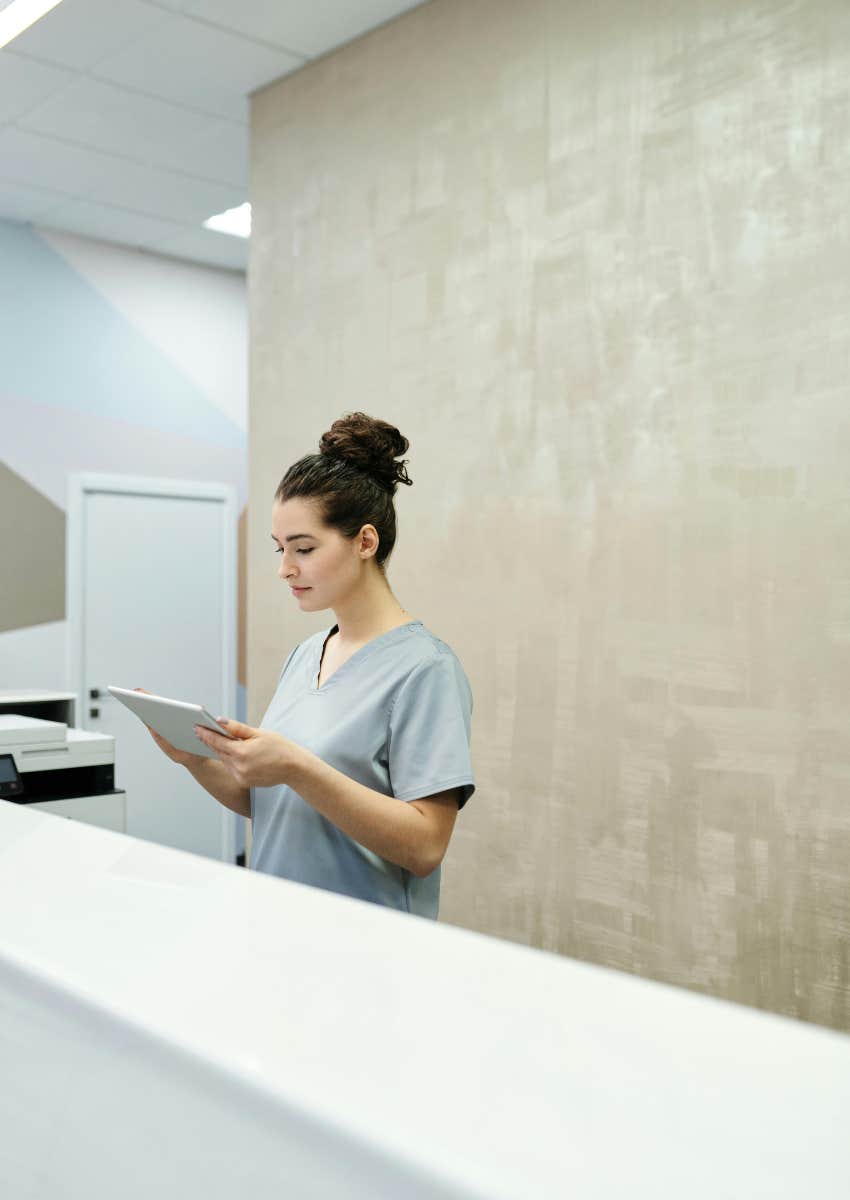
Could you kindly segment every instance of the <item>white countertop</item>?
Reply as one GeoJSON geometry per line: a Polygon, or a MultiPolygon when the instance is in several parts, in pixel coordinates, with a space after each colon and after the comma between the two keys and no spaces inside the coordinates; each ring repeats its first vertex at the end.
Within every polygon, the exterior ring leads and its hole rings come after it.
{"type": "Polygon", "coordinates": [[[649,1196],[709,1200],[817,1196],[846,1198],[850,1189],[850,1037],[419,919],[0,802],[0,1059],[6,1079],[0,1092],[0,1192],[40,1200],[52,1195],[49,1170],[66,1180],[62,1197],[168,1196],[252,1196],[392,1196],[512,1198],[649,1196]],[[50,1121],[33,1119],[22,1091],[56,1098],[50,1121]],[[24,1177],[45,1154],[51,1165],[41,1184],[24,1177]]]}

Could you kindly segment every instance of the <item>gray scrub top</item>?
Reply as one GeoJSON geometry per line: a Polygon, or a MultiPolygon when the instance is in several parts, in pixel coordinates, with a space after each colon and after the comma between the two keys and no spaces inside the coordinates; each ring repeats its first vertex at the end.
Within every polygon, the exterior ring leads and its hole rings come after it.
{"type": "MultiPolygon", "coordinates": [[[[475,790],[470,754],[472,693],[465,671],[451,648],[416,621],[393,629],[362,646],[318,688],[317,679],[325,642],[338,626],[321,631],[294,647],[260,727],[279,732],[359,783],[405,803],[451,788],[461,788],[461,807],[475,790]]],[[[286,785],[251,788],[252,841],[251,864],[252,869],[431,918],[438,917],[440,867],[423,879],[379,857],[347,836],[286,785]]]]}

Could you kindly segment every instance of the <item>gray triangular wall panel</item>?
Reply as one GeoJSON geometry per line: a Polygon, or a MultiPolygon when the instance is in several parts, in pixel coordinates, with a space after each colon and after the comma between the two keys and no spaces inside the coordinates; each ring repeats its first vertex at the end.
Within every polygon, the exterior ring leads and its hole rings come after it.
{"type": "Polygon", "coordinates": [[[32,626],[65,619],[65,555],[66,521],[64,512],[0,461],[0,596],[0,632],[32,626]]]}

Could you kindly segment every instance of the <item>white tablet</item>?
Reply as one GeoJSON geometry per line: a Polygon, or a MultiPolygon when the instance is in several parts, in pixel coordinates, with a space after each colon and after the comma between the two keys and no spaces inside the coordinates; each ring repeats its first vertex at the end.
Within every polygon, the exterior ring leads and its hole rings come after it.
{"type": "Polygon", "coordinates": [[[152,728],[176,748],[206,757],[216,757],[215,752],[203,743],[194,732],[194,725],[201,725],[229,738],[233,737],[209,713],[203,706],[160,696],[112,686],[107,686],[109,693],[126,706],[147,725],[152,728]]]}

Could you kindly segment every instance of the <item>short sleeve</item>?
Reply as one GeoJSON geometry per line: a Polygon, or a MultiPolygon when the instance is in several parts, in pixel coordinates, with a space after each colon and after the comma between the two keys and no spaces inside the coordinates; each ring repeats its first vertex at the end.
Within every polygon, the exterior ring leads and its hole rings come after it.
{"type": "Polygon", "coordinates": [[[441,653],[417,666],[402,683],[390,713],[388,746],[389,774],[393,795],[400,800],[416,800],[457,786],[462,790],[459,807],[463,806],[475,790],[470,751],[472,695],[466,675],[454,654],[441,653]]]}

